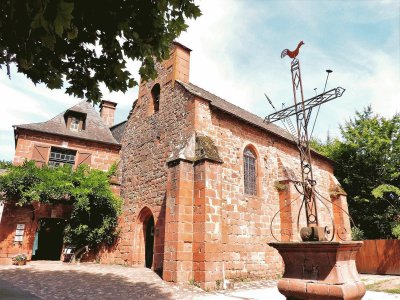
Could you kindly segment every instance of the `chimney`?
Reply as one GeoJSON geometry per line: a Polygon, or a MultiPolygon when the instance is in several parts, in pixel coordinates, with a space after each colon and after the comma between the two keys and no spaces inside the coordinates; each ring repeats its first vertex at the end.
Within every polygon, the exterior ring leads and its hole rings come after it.
{"type": "Polygon", "coordinates": [[[108,127],[110,127],[114,125],[114,116],[117,103],[111,101],[103,100],[102,100],[100,104],[100,115],[102,119],[104,124],[108,127]]]}

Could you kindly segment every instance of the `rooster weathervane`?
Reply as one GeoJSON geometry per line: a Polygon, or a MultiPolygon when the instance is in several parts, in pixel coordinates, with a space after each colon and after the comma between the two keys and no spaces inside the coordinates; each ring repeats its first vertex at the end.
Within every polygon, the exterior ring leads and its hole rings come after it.
{"type": "Polygon", "coordinates": [[[297,47],[294,51],[290,51],[289,49],[284,49],[281,54],[281,58],[283,58],[287,55],[288,56],[294,60],[297,56],[299,53],[300,47],[305,44],[304,43],[303,41],[300,41],[297,47]]]}
{"type": "MultiPolygon", "coordinates": [[[[306,100],[304,99],[299,60],[297,58],[300,48],[305,43],[301,40],[293,52],[288,49],[284,49],[281,54],[281,58],[287,56],[292,58],[291,67],[293,93],[294,97],[294,105],[288,107],[284,107],[278,111],[274,107],[271,100],[265,95],[275,112],[267,116],[264,121],[266,123],[281,121],[286,129],[292,136],[298,148],[300,157],[301,175],[301,180],[294,182],[295,187],[303,199],[297,217],[297,230],[302,241],[320,241],[333,240],[335,233],[335,225],[331,215],[332,224],[332,228],[324,227],[320,226],[318,218],[318,212],[316,204],[316,199],[320,200],[325,207],[327,207],[325,203],[321,200],[322,195],[316,189],[317,183],[313,175],[310,143],[312,132],[309,134],[308,127],[313,108],[318,106],[318,111],[314,121],[314,126],[318,115],[319,109],[321,104],[342,96],[345,89],[338,87],[325,92],[328,78],[332,70],[327,70],[327,76],[323,93],[306,100]],[[305,208],[307,227],[304,227],[299,230],[300,215],[303,205],[305,208]],[[291,115],[296,117],[296,128],[293,124],[290,119],[291,115]]],[[[271,221],[271,230],[272,236],[276,239],[272,231],[272,223],[277,215],[281,211],[278,211],[271,221]]],[[[330,202],[327,198],[323,198],[330,202]]]]}

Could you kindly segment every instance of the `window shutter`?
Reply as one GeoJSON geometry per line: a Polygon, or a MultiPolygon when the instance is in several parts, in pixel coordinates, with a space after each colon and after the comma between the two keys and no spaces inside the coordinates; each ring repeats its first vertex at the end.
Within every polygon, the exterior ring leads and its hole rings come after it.
{"type": "Polygon", "coordinates": [[[84,129],[83,122],[82,118],[81,120],[80,118],[78,130],[81,131],[84,129]]]}
{"type": "Polygon", "coordinates": [[[33,159],[36,163],[36,166],[40,167],[47,163],[48,158],[49,156],[50,146],[36,145],[34,145],[32,156],[32,161],[33,159]]]}
{"type": "Polygon", "coordinates": [[[86,164],[90,166],[91,164],[91,158],[92,154],[90,153],[83,153],[79,152],[78,156],[77,165],[78,166],[82,164],[86,164]]]}
{"type": "Polygon", "coordinates": [[[67,126],[66,124],[67,129],[70,129],[71,125],[72,118],[69,116],[67,119],[67,126]]]}

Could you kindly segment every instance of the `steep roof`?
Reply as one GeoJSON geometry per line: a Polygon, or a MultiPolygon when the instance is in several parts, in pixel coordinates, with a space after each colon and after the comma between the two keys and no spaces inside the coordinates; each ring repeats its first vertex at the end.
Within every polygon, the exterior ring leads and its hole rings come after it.
{"type": "Polygon", "coordinates": [[[53,118],[45,122],[16,125],[12,127],[47,133],[87,140],[111,144],[119,145],[118,141],[113,136],[109,128],[103,122],[100,116],[93,106],[88,102],[84,100],[72,107],[59,114],[53,118]],[[66,124],[65,115],[68,112],[76,112],[86,116],[85,130],[77,131],[72,131],[68,129],[66,124]]]}
{"type": "Polygon", "coordinates": [[[113,136],[117,141],[119,143],[121,143],[122,138],[127,122],[127,120],[124,121],[110,127],[110,130],[113,136]]]}
{"type": "Polygon", "coordinates": [[[213,94],[191,83],[185,83],[177,80],[187,91],[206,100],[210,101],[210,105],[215,107],[225,112],[241,119],[256,126],[266,130],[274,134],[289,140],[293,141],[292,137],[287,131],[272,123],[266,124],[262,118],[243,109],[213,94]]]}
{"type": "MultiPolygon", "coordinates": [[[[267,131],[275,135],[284,139],[293,144],[296,144],[296,142],[290,133],[284,129],[272,123],[266,124],[262,118],[243,109],[213,94],[191,83],[187,83],[177,80],[176,80],[182,87],[190,93],[210,102],[211,106],[253,125],[257,127],[267,131]]],[[[314,150],[312,150],[313,153],[322,158],[332,162],[332,160],[326,157],[314,150]]]]}

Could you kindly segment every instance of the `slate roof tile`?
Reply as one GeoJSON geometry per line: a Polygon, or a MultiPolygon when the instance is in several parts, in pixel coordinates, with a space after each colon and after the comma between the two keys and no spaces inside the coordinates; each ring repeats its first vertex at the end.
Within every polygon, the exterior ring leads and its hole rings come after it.
{"type": "MultiPolygon", "coordinates": [[[[275,135],[293,144],[297,144],[293,136],[288,132],[284,129],[272,123],[268,124],[264,122],[264,119],[237,106],[207,91],[191,83],[187,83],[177,80],[176,80],[183,88],[192,94],[209,101],[211,106],[242,120],[262,129],[275,135]]],[[[313,153],[322,158],[331,162],[333,161],[314,150],[312,150],[313,153]]]]}
{"type": "Polygon", "coordinates": [[[53,134],[71,137],[105,143],[119,145],[119,143],[113,136],[109,128],[103,122],[100,116],[93,106],[85,100],[59,114],[53,118],[45,122],[16,125],[12,127],[36,131],[53,134]],[[85,130],[77,131],[72,131],[67,128],[64,114],[70,111],[86,114],[86,123],[85,130]]]}
{"type": "Polygon", "coordinates": [[[124,121],[110,127],[111,132],[113,136],[117,141],[119,143],[121,143],[123,134],[126,127],[127,121],[127,120],[124,121]]]}

